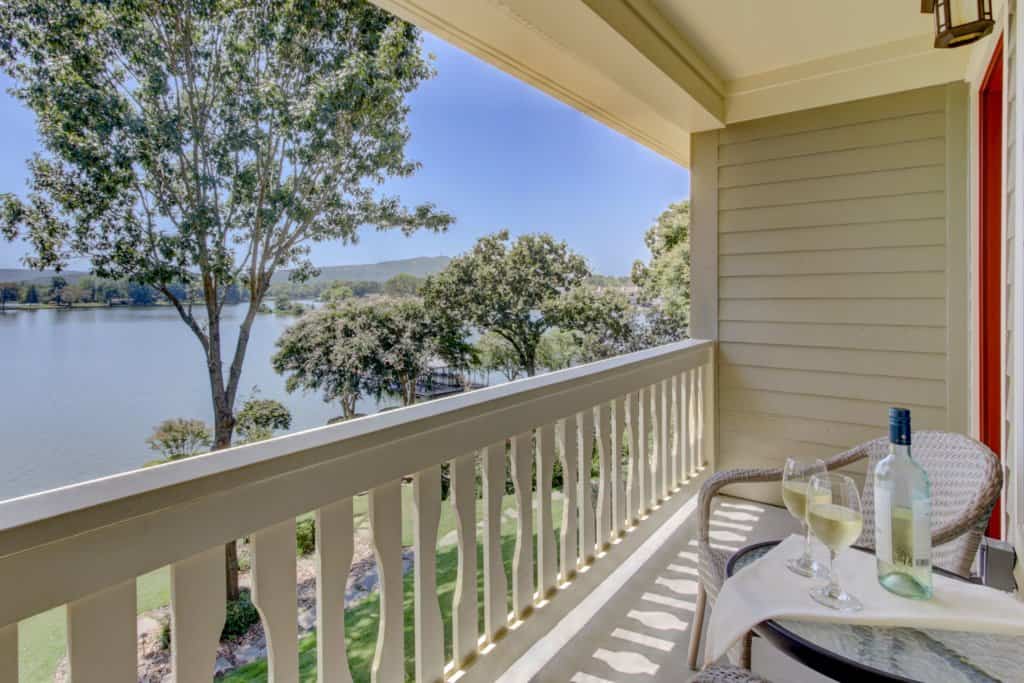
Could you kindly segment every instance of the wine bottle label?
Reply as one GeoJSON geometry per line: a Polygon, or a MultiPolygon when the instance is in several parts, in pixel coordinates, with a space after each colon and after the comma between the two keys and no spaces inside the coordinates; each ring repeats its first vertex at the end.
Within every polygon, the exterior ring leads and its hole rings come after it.
{"type": "Polygon", "coordinates": [[[892,518],[891,491],[876,486],[874,490],[875,516],[875,538],[876,554],[879,559],[893,565],[892,518]]]}
{"type": "Polygon", "coordinates": [[[892,494],[890,490],[876,487],[874,492],[876,510],[875,537],[877,557],[888,564],[916,568],[930,567],[930,502],[926,499],[915,500],[910,507],[892,504],[892,494]]]}

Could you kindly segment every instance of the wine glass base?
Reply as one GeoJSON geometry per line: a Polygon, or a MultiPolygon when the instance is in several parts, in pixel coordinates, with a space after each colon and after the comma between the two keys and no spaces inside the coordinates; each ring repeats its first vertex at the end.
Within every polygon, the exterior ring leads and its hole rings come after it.
{"type": "Polygon", "coordinates": [[[786,565],[789,570],[798,575],[810,578],[828,579],[829,575],[828,568],[823,564],[816,561],[812,558],[807,556],[800,556],[789,560],[786,565]]]}
{"type": "Polygon", "coordinates": [[[833,589],[831,586],[827,585],[810,590],[810,596],[818,603],[835,610],[848,612],[859,611],[863,609],[862,603],[855,597],[847,593],[841,589],[833,589]]]}

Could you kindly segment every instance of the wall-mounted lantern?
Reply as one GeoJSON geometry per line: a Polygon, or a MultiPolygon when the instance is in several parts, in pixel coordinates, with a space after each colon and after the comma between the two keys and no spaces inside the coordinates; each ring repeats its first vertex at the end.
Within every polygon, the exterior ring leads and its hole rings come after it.
{"type": "Polygon", "coordinates": [[[934,44],[935,48],[953,48],[972,43],[993,32],[994,23],[990,0],[921,0],[921,13],[934,13],[936,20],[936,36],[934,44]]]}

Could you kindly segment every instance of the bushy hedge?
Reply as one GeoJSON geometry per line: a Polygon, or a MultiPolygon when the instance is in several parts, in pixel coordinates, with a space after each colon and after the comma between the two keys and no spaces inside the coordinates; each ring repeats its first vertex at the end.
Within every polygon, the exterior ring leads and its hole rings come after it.
{"type": "Polygon", "coordinates": [[[310,555],[315,551],[315,523],[313,518],[309,518],[298,521],[296,529],[297,555],[301,556],[310,555]]]}

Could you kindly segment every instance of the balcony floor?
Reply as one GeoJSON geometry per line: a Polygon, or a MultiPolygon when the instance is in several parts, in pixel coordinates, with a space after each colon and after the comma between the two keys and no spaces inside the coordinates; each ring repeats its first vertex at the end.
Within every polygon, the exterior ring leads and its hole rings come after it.
{"type": "MultiPolygon", "coordinates": [[[[546,638],[538,643],[499,680],[583,683],[684,682],[693,676],[686,666],[690,630],[694,616],[697,585],[696,536],[696,499],[677,512],[546,638]]],[[[714,541],[733,549],[764,540],[778,539],[799,529],[797,524],[784,509],[734,498],[718,498],[713,512],[712,533],[714,541]]]]}

